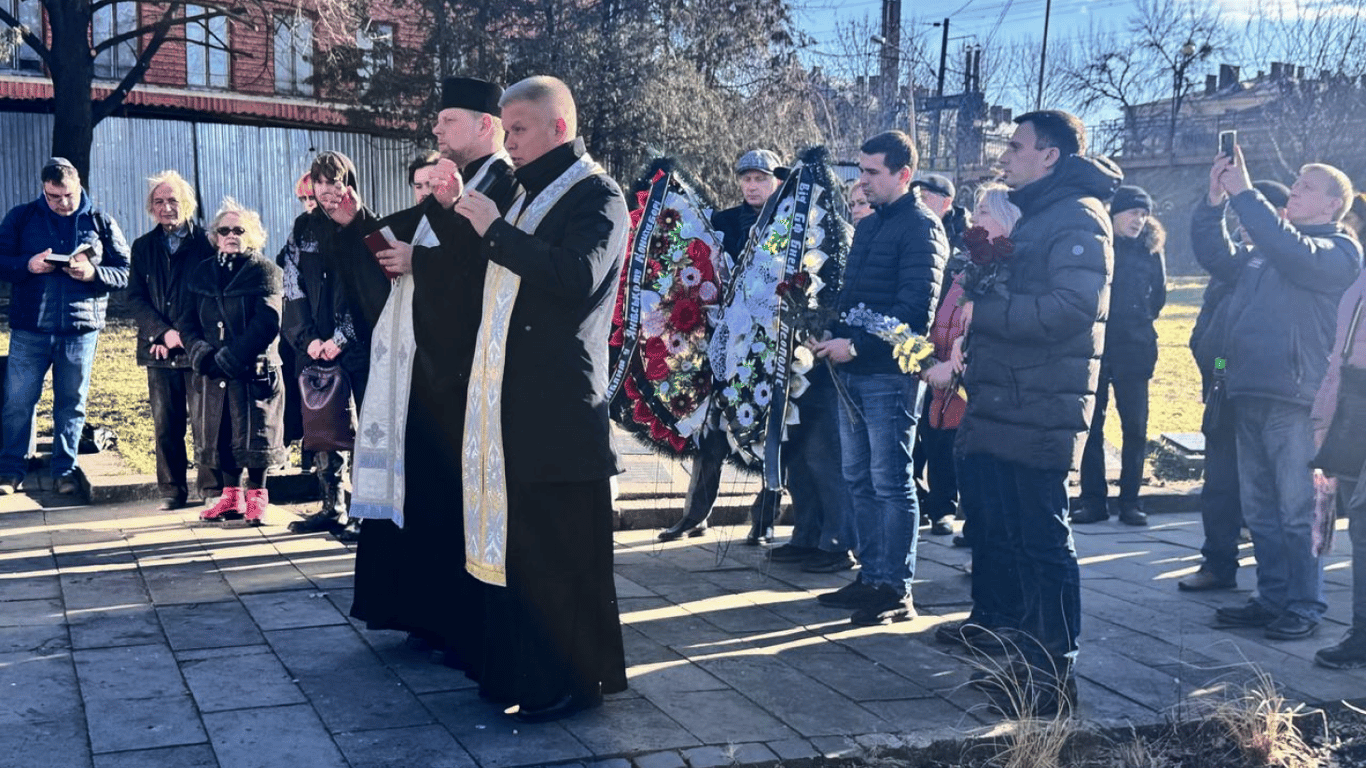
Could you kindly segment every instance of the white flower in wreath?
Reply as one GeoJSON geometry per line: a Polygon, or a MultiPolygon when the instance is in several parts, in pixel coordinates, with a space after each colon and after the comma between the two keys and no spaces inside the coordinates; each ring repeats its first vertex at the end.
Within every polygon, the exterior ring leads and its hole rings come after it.
{"type": "Polygon", "coordinates": [[[648,337],[657,337],[663,335],[667,327],[667,318],[664,312],[657,311],[643,312],[641,318],[642,329],[648,337]]]}
{"type": "Polygon", "coordinates": [[[806,272],[814,274],[822,268],[828,259],[828,255],[821,251],[816,249],[808,249],[804,254],[802,258],[802,267],[806,272]]]}
{"type": "Polygon", "coordinates": [[[744,403],[739,406],[736,411],[736,420],[738,424],[743,427],[748,427],[753,425],[756,419],[757,414],[754,406],[748,403],[744,403]]]}
{"type": "Polygon", "coordinates": [[[751,366],[745,365],[737,367],[737,379],[743,382],[749,382],[753,377],[753,370],[751,366]]]}
{"type": "Polygon", "coordinates": [[[682,284],[687,287],[691,287],[698,286],[702,280],[701,272],[696,267],[690,266],[680,271],[679,278],[682,284]]]}
{"type": "Polygon", "coordinates": [[[713,302],[718,296],[718,290],[715,284],[711,282],[703,282],[698,285],[699,296],[703,302],[713,302]]]}
{"type": "Polygon", "coordinates": [[[774,216],[774,220],[787,218],[792,216],[795,210],[795,200],[791,197],[786,197],[781,201],[776,210],[774,216]]]}
{"type": "Polygon", "coordinates": [[[803,374],[809,372],[812,368],[814,364],[814,356],[810,349],[804,346],[796,346],[793,351],[792,371],[803,374]]]}
{"type": "Polygon", "coordinates": [[[672,289],[674,281],[674,277],[672,273],[662,273],[656,282],[656,288],[660,295],[667,295],[672,289]]]}
{"type": "Polygon", "coordinates": [[[670,355],[680,355],[689,350],[690,346],[688,338],[685,334],[675,333],[668,333],[665,339],[666,345],[670,355]]]}
{"type": "Polygon", "coordinates": [[[739,392],[735,387],[731,386],[726,388],[722,391],[722,395],[728,402],[733,402],[739,399],[739,392]]]}
{"type": "Polygon", "coordinates": [[[754,404],[759,407],[763,407],[768,405],[771,399],[772,393],[772,386],[767,382],[761,382],[754,387],[753,394],[754,404]]]}
{"type": "Polygon", "coordinates": [[[689,204],[681,203],[672,207],[679,209],[682,216],[678,231],[681,238],[686,242],[690,240],[701,238],[705,243],[711,240],[701,218],[694,213],[689,204]]]}
{"type": "Polygon", "coordinates": [[[776,370],[776,356],[770,355],[763,358],[762,364],[765,371],[770,376],[774,374],[776,370]]]}
{"type": "Polygon", "coordinates": [[[657,311],[662,300],[661,294],[650,290],[645,290],[640,292],[640,308],[642,313],[651,313],[657,311]]]}
{"type": "Polygon", "coordinates": [[[662,396],[668,396],[672,390],[671,386],[667,380],[663,381],[660,381],[657,387],[658,393],[662,396]]]}

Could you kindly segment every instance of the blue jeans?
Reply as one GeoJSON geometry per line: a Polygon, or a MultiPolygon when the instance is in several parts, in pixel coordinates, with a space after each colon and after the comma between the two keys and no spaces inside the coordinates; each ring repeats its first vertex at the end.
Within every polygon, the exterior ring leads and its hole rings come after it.
{"type": "Polygon", "coordinates": [[[851,503],[848,484],[833,470],[842,463],[836,410],[841,408],[833,385],[823,367],[818,367],[808,374],[811,385],[798,401],[800,424],[791,428],[791,442],[784,449],[788,489],[792,497],[794,526],[791,543],[796,546],[818,548],[827,552],[843,552],[857,547],[851,517],[851,503]]]}
{"type": "Polygon", "coordinates": [[[1257,592],[1254,599],[1274,612],[1291,612],[1316,623],[1326,610],[1321,559],[1312,553],[1312,534],[1315,492],[1309,463],[1316,454],[1309,407],[1260,397],[1237,398],[1236,430],[1242,513],[1252,536],[1257,566],[1257,592]]]}
{"type": "Polygon", "coordinates": [[[972,454],[958,457],[957,474],[961,508],[965,516],[964,531],[972,530],[972,558],[971,581],[972,609],[966,622],[994,630],[1021,628],[1024,601],[1015,554],[1010,546],[1003,497],[1007,480],[1002,477],[999,461],[985,454],[972,454]]]}
{"type": "Polygon", "coordinates": [[[15,329],[11,334],[3,413],[3,448],[0,452],[0,475],[24,479],[27,467],[26,458],[35,407],[40,397],[44,377],[50,367],[53,373],[54,421],[51,469],[54,478],[69,474],[75,469],[79,442],[86,415],[86,401],[98,335],[97,331],[68,335],[37,333],[15,329]]]}
{"type": "Polygon", "coordinates": [[[985,600],[995,617],[982,616],[982,621],[1003,619],[1007,627],[1010,613],[1018,616],[1018,628],[1035,642],[1022,643],[1021,652],[1034,668],[1043,674],[1064,673],[1076,650],[1081,618],[1079,569],[1068,518],[1067,471],[1031,468],[984,454],[965,455],[962,464],[969,474],[960,480],[960,489],[982,524],[973,523],[973,570],[974,618],[978,612],[976,601],[980,593],[995,589],[985,600]],[[1009,583],[1012,562],[1017,583],[1009,583]],[[1018,612],[1010,610],[1016,603],[1021,607],[1018,612]]]}
{"type": "Polygon", "coordinates": [[[843,476],[851,492],[857,557],[863,567],[859,579],[872,586],[887,586],[902,594],[909,594],[916,555],[919,513],[912,473],[912,450],[922,391],[919,380],[902,374],[880,374],[852,375],[839,373],[857,414],[840,403],[837,408],[841,447],[843,476]]]}

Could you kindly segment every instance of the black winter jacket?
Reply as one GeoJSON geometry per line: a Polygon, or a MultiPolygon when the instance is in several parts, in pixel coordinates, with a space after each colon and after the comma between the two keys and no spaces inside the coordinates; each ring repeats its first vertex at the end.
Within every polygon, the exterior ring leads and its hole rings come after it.
{"type": "MultiPolygon", "coordinates": [[[[949,248],[941,221],[912,194],[906,194],[893,203],[878,208],[856,226],[836,307],[842,313],[863,303],[869,310],[903,321],[915,333],[925,335],[933,318],[949,248]]],[[[834,337],[852,339],[858,355],[840,369],[851,374],[900,373],[888,343],[862,329],[838,321],[831,330],[834,337]]]]}
{"type": "Polygon", "coordinates": [[[1246,249],[1233,246],[1224,223],[1224,206],[1197,205],[1192,224],[1192,238],[1196,256],[1213,277],[1235,284],[1230,302],[1225,349],[1228,393],[1231,397],[1254,396],[1311,406],[1324,376],[1335,330],[1337,302],[1361,270],[1361,247],[1339,223],[1296,226],[1279,217],[1273,207],[1254,188],[1235,196],[1230,202],[1252,245],[1246,249]]]}
{"type": "Polygon", "coordinates": [[[127,300],[128,308],[138,326],[136,360],[139,365],[152,367],[185,368],[190,364],[184,348],[176,348],[166,359],[155,359],[151,353],[151,346],[160,343],[166,331],[177,330],[174,320],[185,311],[189,297],[185,289],[185,280],[192,267],[215,253],[201,226],[190,221],[188,231],[175,254],[170,254],[163,229],[159,225],[133,241],[127,300]]]}
{"type": "Polygon", "coordinates": [[[201,374],[195,377],[197,392],[193,402],[198,461],[208,466],[221,467],[219,432],[223,423],[224,409],[228,409],[231,435],[233,460],[238,467],[253,468],[276,466],[287,458],[283,445],[283,385],[278,345],[282,307],[281,270],[268,257],[251,252],[238,257],[229,280],[222,282],[217,257],[202,260],[190,270],[185,286],[190,298],[175,325],[181,331],[192,367],[201,374]]]}
{"type": "Polygon", "coordinates": [[[1108,159],[1073,156],[1062,159],[1050,175],[1009,193],[1011,201],[1021,208],[1022,216],[1011,235],[1015,250],[1007,283],[1008,297],[992,294],[975,302],[969,334],[969,360],[963,380],[968,396],[966,415],[958,431],[957,449],[964,454],[988,454],[1005,461],[1039,469],[1066,470],[1077,465],[1082,445],[1079,436],[1088,431],[1095,400],[1113,260],[1111,219],[1104,205],[1122,179],[1122,172],[1108,159]]]}
{"type": "Polygon", "coordinates": [[[1160,223],[1150,217],[1138,238],[1115,237],[1114,246],[1114,261],[1103,363],[1115,377],[1146,379],[1153,375],[1158,354],[1158,339],[1154,324],[1166,301],[1166,278],[1164,252],[1165,232],[1160,223]]]}
{"type": "Polygon", "coordinates": [[[712,227],[722,234],[723,248],[733,264],[746,244],[753,226],[761,212],[742,202],[739,206],[712,213],[711,221],[712,227]]]}

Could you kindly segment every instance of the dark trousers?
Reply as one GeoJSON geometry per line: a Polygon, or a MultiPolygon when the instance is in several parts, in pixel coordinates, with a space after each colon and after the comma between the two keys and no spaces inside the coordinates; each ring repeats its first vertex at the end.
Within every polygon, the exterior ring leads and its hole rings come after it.
{"type": "Polygon", "coordinates": [[[924,467],[921,473],[928,487],[921,497],[921,512],[932,521],[956,516],[959,504],[959,494],[956,464],[953,453],[957,429],[936,429],[929,426],[927,420],[922,422],[917,433],[919,452],[923,457],[924,467]]]}
{"type": "Polygon", "coordinates": [[[798,401],[801,423],[790,428],[790,441],[783,450],[787,486],[792,498],[794,525],[791,541],[794,546],[813,547],[829,552],[841,552],[857,548],[851,516],[852,498],[840,471],[841,451],[836,408],[842,407],[828,373],[820,367],[808,374],[811,385],[798,401]]]}
{"type": "MultiPolygon", "coordinates": [[[[689,485],[685,499],[684,519],[698,523],[704,522],[709,518],[719,492],[721,473],[730,449],[725,430],[712,427],[700,440],[698,453],[693,457],[689,485]]],[[[751,505],[751,522],[760,529],[770,527],[777,518],[781,503],[782,494],[781,490],[760,490],[751,505]]]]}
{"type": "Polygon", "coordinates": [[[1055,671],[1066,671],[1070,657],[1075,653],[1080,625],[1080,575],[1068,519],[1067,471],[1036,469],[981,453],[964,457],[963,500],[980,512],[980,526],[975,527],[972,547],[974,614],[979,593],[998,616],[1010,613],[1010,605],[1020,605],[1018,628],[1030,639],[1021,648],[1024,657],[1045,679],[1055,671]],[[1014,583],[1011,583],[1010,563],[1014,564],[1014,583]]]}
{"type": "Polygon", "coordinates": [[[239,465],[233,450],[233,424],[230,407],[225,400],[218,435],[218,443],[216,447],[216,467],[201,466],[200,471],[201,494],[205,497],[220,495],[225,487],[240,485],[243,489],[254,490],[264,487],[267,467],[244,468],[239,465]]]}
{"type": "Polygon", "coordinates": [[[1205,428],[1205,451],[1204,478],[1200,498],[1203,528],[1205,537],[1201,552],[1204,559],[1202,567],[1219,578],[1233,578],[1238,567],[1239,541],[1242,519],[1234,402],[1227,399],[1221,405],[1219,418],[1205,428]]]}
{"type": "Polygon", "coordinates": [[[1096,395],[1095,408],[1088,437],[1084,448],[1080,471],[1082,499],[1102,501],[1107,497],[1104,452],[1104,427],[1109,399],[1109,389],[1113,387],[1116,407],[1120,420],[1122,437],[1119,499],[1121,503],[1137,501],[1144,468],[1149,401],[1149,379],[1136,377],[1114,377],[1107,367],[1102,367],[1096,395]]]}
{"type": "MultiPolygon", "coordinates": [[[[185,368],[149,367],[147,369],[149,400],[153,423],[157,480],[159,492],[163,498],[185,499],[189,493],[187,476],[189,463],[185,440],[189,416],[189,402],[193,390],[192,371],[185,368]]],[[[202,494],[205,490],[215,490],[215,480],[213,472],[201,465],[198,469],[197,485],[202,494]]]]}

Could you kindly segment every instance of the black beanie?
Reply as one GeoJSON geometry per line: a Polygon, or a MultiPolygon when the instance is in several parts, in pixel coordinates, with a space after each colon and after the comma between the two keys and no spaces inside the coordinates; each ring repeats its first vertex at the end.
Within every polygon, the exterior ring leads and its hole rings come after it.
{"type": "Polygon", "coordinates": [[[474,78],[457,77],[450,77],[443,80],[441,105],[441,109],[458,108],[500,116],[499,101],[504,90],[494,83],[474,78]]]}
{"type": "Polygon", "coordinates": [[[1284,184],[1271,180],[1260,180],[1253,182],[1253,187],[1275,208],[1283,208],[1287,205],[1290,191],[1284,184]]]}
{"type": "Polygon", "coordinates": [[[1117,188],[1110,205],[1110,211],[1112,215],[1133,209],[1142,209],[1150,212],[1153,207],[1153,201],[1150,195],[1141,187],[1129,185],[1124,185],[1117,188]]]}

